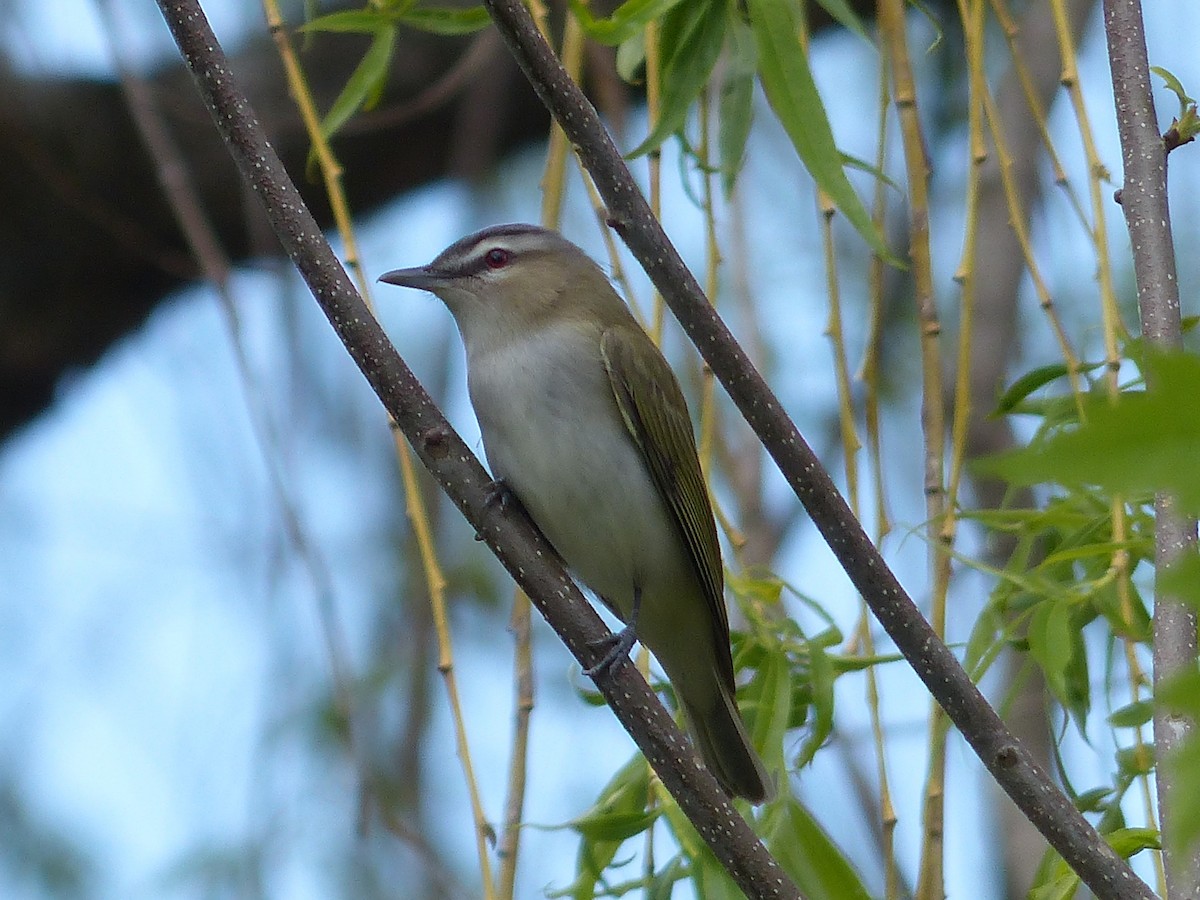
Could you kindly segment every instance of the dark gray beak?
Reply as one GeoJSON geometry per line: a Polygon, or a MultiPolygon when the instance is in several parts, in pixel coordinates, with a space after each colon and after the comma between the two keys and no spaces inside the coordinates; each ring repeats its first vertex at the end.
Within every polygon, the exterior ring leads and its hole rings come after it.
{"type": "Polygon", "coordinates": [[[445,283],[445,277],[425,267],[408,268],[392,270],[380,276],[378,281],[395,285],[431,291],[445,283]]]}

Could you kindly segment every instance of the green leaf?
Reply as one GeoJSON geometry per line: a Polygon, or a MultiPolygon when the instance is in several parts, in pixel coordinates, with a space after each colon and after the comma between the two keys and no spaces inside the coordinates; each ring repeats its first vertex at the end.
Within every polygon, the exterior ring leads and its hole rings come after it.
{"type": "Polygon", "coordinates": [[[795,882],[804,896],[811,900],[868,900],[869,895],[854,869],[834,843],[803,806],[790,796],[785,802],[773,805],[765,816],[763,835],[770,852],[795,882]]]}
{"type": "Polygon", "coordinates": [[[608,18],[595,18],[583,0],[569,0],[570,8],[588,35],[598,42],[608,45],[618,45],[641,32],[647,23],[664,16],[682,0],[626,0],[608,18]]]}
{"type": "Polygon", "coordinates": [[[1122,728],[1139,728],[1151,720],[1153,715],[1153,702],[1144,700],[1134,702],[1116,710],[1108,716],[1108,721],[1113,727],[1122,728]]]}
{"type": "Polygon", "coordinates": [[[610,841],[620,842],[643,832],[649,828],[658,817],[657,812],[632,811],[630,812],[605,812],[592,814],[572,821],[569,825],[587,840],[595,842],[610,841]]]}
{"type": "Polygon", "coordinates": [[[1196,800],[1200,795],[1200,737],[1194,735],[1177,748],[1163,763],[1174,782],[1174,789],[1178,797],[1192,798],[1191,802],[1176,805],[1170,819],[1166,825],[1168,846],[1182,857],[1187,856],[1200,840],[1200,803],[1196,800]]]}
{"type": "Polygon", "coordinates": [[[346,10],[319,17],[301,26],[300,30],[306,32],[375,33],[386,27],[401,24],[420,30],[445,35],[458,35],[476,32],[490,24],[491,20],[483,5],[468,8],[432,6],[415,7],[410,3],[404,3],[393,9],[378,9],[346,10]]]}
{"type": "Polygon", "coordinates": [[[1186,115],[1189,106],[1195,105],[1196,101],[1188,95],[1179,79],[1167,69],[1156,66],[1151,66],[1150,71],[1162,78],[1168,90],[1175,94],[1180,104],[1181,116],[1186,115]]]}
{"type": "Polygon", "coordinates": [[[1097,812],[1104,808],[1108,800],[1114,793],[1110,787],[1098,787],[1082,793],[1075,797],[1074,804],[1081,812],[1097,812]]]}
{"type": "Polygon", "coordinates": [[[1144,744],[1142,745],[1119,749],[1116,754],[1116,759],[1120,773],[1125,776],[1139,777],[1148,775],[1153,771],[1155,764],[1155,753],[1153,745],[1144,744]]]}
{"type": "Polygon", "coordinates": [[[705,845],[704,851],[696,856],[693,862],[692,879],[696,896],[708,900],[744,900],[745,895],[732,879],[725,869],[705,845]]]}
{"type": "Polygon", "coordinates": [[[624,81],[631,84],[638,83],[642,80],[639,75],[645,63],[646,53],[644,33],[640,32],[617,45],[616,64],[618,76],[624,81]]]}
{"type": "Polygon", "coordinates": [[[378,99],[385,84],[396,37],[396,27],[388,25],[376,28],[374,38],[364,56],[321,123],[322,133],[329,139],[359,108],[370,108],[378,99]]]}
{"type": "Polygon", "coordinates": [[[747,143],[753,119],[753,93],[757,62],[756,48],[752,31],[743,21],[735,20],[729,30],[727,40],[727,66],[719,97],[719,122],[718,143],[719,165],[724,193],[728,197],[731,193],[743,163],[747,143]]]}
{"type": "Polygon", "coordinates": [[[1074,644],[1071,638],[1070,603],[1062,600],[1048,599],[1037,605],[1029,625],[1028,638],[1030,653],[1042,669],[1048,686],[1054,696],[1065,705],[1067,696],[1066,671],[1071,659],[1074,644]]]}
{"type": "Polygon", "coordinates": [[[818,0],[819,5],[836,21],[853,33],[870,43],[871,40],[861,20],[850,4],[842,0],[818,0]]]}
{"type": "MultiPolygon", "coordinates": [[[[1047,384],[1070,375],[1070,367],[1064,364],[1052,364],[1036,368],[1018,378],[1004,393],[998,400],[996,408],[990,416],[995,417],[1012,412],[1019,404],[1035,391],[1047,384]]],[[[1081,367],[1080,372],[1090,372],[1104,363],[1093,363],[1081,367]]]]}
{"type": "Polygon", "coordinates": [[[632,828],[636,817],[645,814],[649,793],[649,769],[641,754],[636,754],[619,770],[602,790],[591,808],[581,816],[566,825],[580,833],[575,882],[567,887],[550,895],[558,897],[570,896],[576,900],[591,900],[596,894],[596,888],[624,840],[620,835],[632,828]]]}
{"type": "Polygon", "coordinates": [[[834,686],[835,676],[834,669],[826,652],[816,641],[808,641],[810,666],[809,677],[813,715],[808,734],[798,754],[794,764],[797,769],[808,764],[832,731],[834,716],[834,686]]]}
{"type": "Polygon", "coordinates": [[[1162,594],[1181,600],[1200,610],[1200,557],[1195,548],[1190,548],[1157,572],[1158,587],[1162,594]]]}
{"type": "Polygon", "coordinates": [[[1187,716],[1200,721],[1200,672],[1190,671],[1172,677],[1157,685],[1155,693],[1155,701],[1172,713],[1187,716]]]}
{"type": "Polygon", "coordinates": [[[301,25],[298,30],[302,32],[363,33],[374,34],[394,22],[394,16],[381,10],[373,9],[364,9],[360,10],[346,10],[321,16],[301,25]]]}
{"type": "Polygon", "coordinates": [[[1104,835],[1106,840],[1121,857],[1128,858],[1145,849],[1161,849],[1160,835],[1156,828],[1123,828],[1104,835]]]}
{"type": "Polygon", "coordinates": [[[793,703],[791,674],[787,657],[780,647],[767,648],[755,677],[744,692],[752,707],[751,734],[755,746],[762,751],[765,765],[770,772],[781,772],[786,769],[782,750],[784,736],[790,724],[793,703]]]}
{"type": "Polygon", "coordinates": [[[1030,890],[1027,900],[1072,900],[1081,884],[1081,878],[1070,870],[1048,883],[1040,885],[1030,890]]]}
{"type": "Polygon", "coordinates": [[[491,19],[485,7],[481,6],[463,8],[432,6],[420,6],[409,10],[398,18],[398,22],[415,29],[445,36],[465,35],[479,31],[491,24],[491,19]]]}
{"type": "Polygon", "coordinates": [[[792,142],[799,157],[818,185],[878,255],[894,266],[903,265],[887,246],[846,176],[827,116],[799,39],[801,14],[795,0],[749,0],[748,7],[758,50],[759,76],[768,100],[792,142]]]}
{"type": "Polygon", "coordinates": [[[725,33],[731,19],[729,0],[690,0],[671,9],[664,18],[660,35],[662,64],[659,118],[649,136],[626,156],[632,160],[655,149],[683,127],[692,105],[706,85],[724,44],[725,33]]]}
{"type": "Polygon", "coordinates": [[[1200,511],[1200,428],[1200,357],[1184,352],[1162,353],[1147,348],[1143,364],[1150,387],[1144,391],[1124,391],[1114,403],[1100,396],[1086,399],[1084,421],[1079,426],[1057,432],[1025,449],[994,457],[978,467],[1017,484],[1052,482],[1076,488],[1094,484],[1110,492],[1135,497],[1161,491],[1173,494],[1182,512],[1194,515],[1200,511]]]}

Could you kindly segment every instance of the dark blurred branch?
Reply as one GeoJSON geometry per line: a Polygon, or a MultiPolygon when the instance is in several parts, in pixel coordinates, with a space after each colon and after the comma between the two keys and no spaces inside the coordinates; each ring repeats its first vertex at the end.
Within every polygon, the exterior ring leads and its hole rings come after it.
{"type": "MultiPolygon", "coordinates": [[[[143,147],[119,85],[113,81],[20,76],[0,64],[0,210],[0,240],[6,261],[0,268],[0,441],[49,405],[63,375],[90,366],[118,339],[138,327],[169,291],[202,276],[158,187],[153,162],[143,147]]],[[[334,148],[344,168],[346,190],[355,213],[367,213],[402,192],[443,177],[479,177],[515,147],[545,134],[548,117],[495,39],[477,38],[468,65],[459,63],[471,41],[407,31],[395,55],[388,93],[375,118],[335,139],[334,148]],[[419,117],[388,120],[388,110],[408,108],[413,98],[423,98],[419,117]],[[437,98],[426,89],[463,66],[437,98]]],[[[254,246],[260,228],[240,191],[228,189],[236,173],[183,69],[174,65],[146,75],[145,81],[194,185],[200,204],[225,254],[235,261],[273,250],[254,246]]],[[[288,170],[303,173],[309,144],[287,92],[273,43],[266,36],[246,44],[234,61],[288,170]]],[[[307,44],[304,63],[314,91],[326,108],[347,80],[366,44],[362,35],[319,35],[307,44]]],[[[301,185],[319,222],[331,221],[321,185],[301,185]]]]}
{"type": "MultiPolygon", "coordinates": [[[[1143,338],[1155,346],[1173,349],[1182,348],[1180,298],[1167,192],[1167,147],[1159,132],[1153,98],[1140,0],[1104,0],[1104,16],[1124,174],[1119,197],[1130,234],[1143,338]]],[[[1197,668],[1197,618],[1195,609],[1180,598],[1163,593],[1159,583],[1155,583],[1153,652],[1155,685],[1197,668]]],[[[1186,814],[1198,801],[1177,778],[1168,761],[1173,751],[1195,736],[1197,723],[1156,703],[1154,717],[1154,745],[1159,764],[1155,772],[1161,833],[1170,835],[1172,818],[1186,814]]],[[[1196,549],[1197,521],[1180,513],[1172,497],[1161,492],[1155,496],[1155,568],[1157,581],[1171,562],[1196,549]]],[[[1164,839],[1163,856],[1168,898],[1200,897],[1200,842],[1189,848],[1175,848],[1164,839]]],[[[1152,380],[1147,389],[1156,390],[1152,380]]]]}
{"type": "MultiPolygon", "coordinates": [[[[236,86],[228,63],[195,0],[159,0],[159,5],[242,177],[259,197],[279,239],[359,367],[421,459],[585,668],[598,663],[602,651],[597,648],[608,631],[567,575],[552,548],[520,512],[488,502],[490,479],[391,345],[341,267],[258,124],[248,101],[236,86]]],[[[721,791],[712,775],[696,762],[691,747],[630,660],[596,679],[597,686],[708,846],[750,898],[800,897],[799,893],[721,791]]]]}
{"type": "Polygon", "coordinates": [[[563,69],[520,0],[484,0],[521,68],[574,145],[608,207],[613,224],[774,460],[876,617],[996,780],[1075,871],[1100,898],[1154,897],[1151,891],[1099,835],[1007,729],[947,647],[934,634],[849,509],[820,462],[714,310],[663,231],[591,104],[563,69]]]}

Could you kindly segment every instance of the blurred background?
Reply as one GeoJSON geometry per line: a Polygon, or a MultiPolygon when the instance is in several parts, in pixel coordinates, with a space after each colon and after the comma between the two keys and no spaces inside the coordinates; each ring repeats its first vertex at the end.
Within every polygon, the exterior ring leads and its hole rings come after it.
{"type": "MultiPolygon", "coordinates": [[[[4,0],[0,45],[0,319],[0,896],[16,898],[478,897],[472,819],[437,664],[437,645],[384,412],[287,264],[228,161],[153,4],[139,0],[4,0]],[[174,223],[117,76],[123,67],[149,89],[232,266],[225,300],[205,284],[174,223]]],[[[548,118],[490,30],[454,39],[404,30],[384,97],[336,140],[368,275],[425,262],[458,236],[489,223],[539,220],[548,118]]],[[[816,192],[760,95],[743,174],[716,214],[729,233],[717,302],[813,445],[840,479],[844,470],[816,192]]],[[[534,616],[535,703],[517,896],[537,897],[572,884],[578,836],[561,826],[580,815],[634,748],[607,710],[580,699],[588,684],[556,637],[534,616]]],[[[449,591],[455,667],[486,816],[497,822],[504,802],[514,710],[510,581],[423,475],[449,591]]],[[[851,634],[859,603],[834,560],[722,396],[717,405],[728,452],[717,494],[750,540],[742,561],[769,566],[851,634]]],[[[936,289],[952,330],[967,164],[963,46],[952,4],[930,3],[909,22],[923,122],[934,171],[931,213],[936,289]]],[[[906,276],[889,274],[881,343],[882,461],[892,526],[883,548],[915,599],[928,598],[916,332],[906,276]]],[[[794,787],[876,892],[883,892],[873,808],[874,761],[861,677],[839,678],[835,733],[794,787]]],[[[970,750],[951,739],[947,793],[947,894],[954,899],[1023,896],[1030,855],[970,750]]],[[[1066,327],[1086,360],[1101,359],[1094,301],[1095,250],[1036,140],[1009,133],[1038,257],[1066,327]]],[[[978,453],[1001,448],[1012,436],[984,419],[1010,375],[1055,358],[1055,344],[1008,243],[986,243],[980,283],[992,278],[1002,296],[979,311],[978,453]]],[[[260,116],[318,214],[330,221],[319,185],[304,179],[307,144],[258,5],[213,0],[204,5],[260,116]]],[[[462,352],[448,312],[432,297],[384,288],[375,299],[391,338],[473,447],[482,450],[466,396],[462,352]]],[[[875,158],[879,57],[873,45],[813,13],[811,61],[841,149],[864,160],[875,158]]],[[[929,699],[904,664],[879,667],[902,874],[914,879],[929,699]]],[[[1086,196],[1087,166],[1047,11],[1034,2],[1013,5],[1067,180],[1086,196]]],[[[1121,172],[1098,2],[1064,4],[1079,42],[1079,82],[1102,164],[1121,172]]],[[[695,272],[705,270],[705,229],[694,162],[673,139],[663,145],[663,223],[695,272]]],[[[1147,5],[1150,59],[1195,86],[1200,8],[1183,2],[1147,5]]],[[[641,93],[616,79],[612,50],[589,48],[586,83],[627,150],[647,132],[641,93]]],[[[866,338],[869,248],[840,221],[835,228],[852,366],[866,338]]],[[[313,90],[328,104],[363,53],[361,35],[322,35],[299,42],[313,90]]],[[[1179,247],[1196,247],[1198,181],[1192,153],[1173,156],[1173,216],[1179,247]]],[[[587,190],[573,173],[560,230],[601,260],[608,259],[587,190]]],[[[1084,781],[1104,778],[1113,750],[1110,730],[1062,737],[1084,781]]],[[[955,575],[950,640],[963,641],[989,587],[966,567],[955,575]]],[[[1108,230],[1121,302],[1133,308],[1127,241],[1118,207],[1108,203],[1108,230]]],[[[665,344],[694,398],[700,376],[694,354],[670,325],[665,344]]],[[[635,304],[648,312],[652,290],[626,255],[635,304]]],[[[904,248],[902,196],[891,192],[892,245],[904,248]]],[[[1048,752],[1050,719],[1036,711],[1026,732],[1048,752]]],[[[1195,284],[1197,254],[1180,253],[1181,284],[1195,284]]],[[[801,601],[788,609],[816,631],[825,621],[801,601]]],[[[984,537],[966,528],[959,549],[983,555],[984,537]]],[[[997,485],[972,485],[972,502],[997,503],[997,485]]],[[[1176,98],[1158,90],[1159,118],[1167,126],[1176,98]]],[[[893,121],[888,171],[902,172],[893,121]]],[[[994,89],[1003,94],[1011,74],[997,62],[994,89]]],[[[874,7],[854,4],[870,28],[874,7]]],[[[865,501],[867,531],[881,526],[865,501]]]]}

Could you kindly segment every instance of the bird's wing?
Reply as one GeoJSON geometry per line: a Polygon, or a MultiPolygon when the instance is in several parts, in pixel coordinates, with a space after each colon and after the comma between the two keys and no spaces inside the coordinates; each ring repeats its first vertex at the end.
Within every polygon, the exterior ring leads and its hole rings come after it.
{"type": "MultiPolygon", "coordinates": [[[[610,328],[601,337],[601,354],[619,410],[627,429],[646,460],[654,484],[670,512],[689,555],[710,610],[717,648],[729,647],[729,626],[723,594],[723,570],[713,515],[696,448],[692,425],[681,389],[663,356],[652,345],[649,352],[637,352],[636,340],[650,341],[643,333],[631,333],[624,328],[610,328]]],[[[734,676],[730,654],[721,652],[717,654],[727,686],[733,690],[734,676]]]]}

